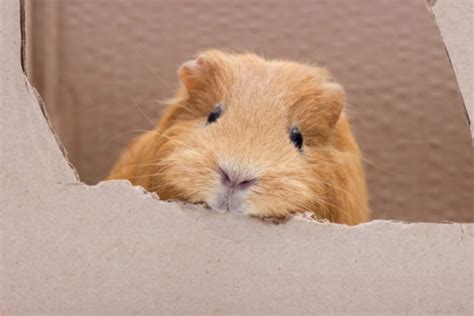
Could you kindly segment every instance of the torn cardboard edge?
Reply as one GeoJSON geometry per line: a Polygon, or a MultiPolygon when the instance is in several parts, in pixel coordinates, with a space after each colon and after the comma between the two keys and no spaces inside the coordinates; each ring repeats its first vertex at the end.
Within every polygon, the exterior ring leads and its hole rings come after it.
{"type": "Polygon", "coordinates": [[[441,313],[472,314],[474,224],[409,224],[386,221],[375,221],[349,228],[339,225],[306,223],[302,221],[291,221],[285,225],[267,225],[247,217],[236,219],[235,215],[204,211],[200,206],[161,201],[124,181],[109,181],[90,186],[79,182],[61,151],[41,111],[35,94],[21,68],[19,10],[17,1],[0,0],[0,39],[6,50],[0,57],[0,77],[2,162],[0,224],[1,241],[0,298],[0,314],[133,314],[142,313],[185,314],[208,314],[237,313],[243,314],[400,313],[406,314],[441,313]]]}
{"type": "MultiPolygon", "coordinates": [[[[150,192],[139,186],[134,186],[129,180],[104,180],[94,185],[87,184],[81,181],[80,176],[73,164],[69,161],[67,151],[61,140],[55,131],[53,127],[44,103],[38,91],[34,88],[29,80],[25,71],[24,74],[25,85],[30,94],[34,95],[38,105],[49,129],[56,142],[58,147],[62,154],[65,161],[73,173],[77,183],[65,183],[69,185],[72,184],[80,185],[86,188],[98,188],[105,183],[110,183],[123,182],[127,183],[130,188],[136,190],[142,194],[151,196],[155,200],[170,203],[175,203],[178,205],[186,207],[187,206],[196,205],[176,200],[161,200],[156,192],[150,192]]],[[[375,222],[388,222],[406,224],[414,224],[418,222],[415,222],[402,221],[397,219],[385,220],[373,220],[355,225],[349,225],[329,222],[328,220],[314,218],[315,213],[306,212],[289,215],[283,219],[269,218],[258,218],[253,216],[243,215],[237,215],[256,219],[263,222],[277,224],[284,224],[293,219],[300,220],[317,224],[321,224],[350,227],[363,226],[375,222]]],[[[436,224],[451,224],[456,223],[451,221],[446,221],[436,224]]],[[[220,213],[219,211],[213,210],[211,212],[220,213]]],[[[429,222],[419,222],[420,223],[431,223],[429,222]]],[[[22,41],[23,44],[26,41],[22,41]]]]}
{"type": "Polygon", "coordinates": [[[467,121],[470,128],[472,143],[474,147],[474,124],[473,120],[474,114],[474,92],[472,92],[474,71],[474,52],[473,47],[474,39],[473,26],[472,22],[474,18],[472,1],[467,0],[451,1],[446,1],[426,0],[427,9],[434,15],[435,23],[441,35],[449,61],[456,77],[458,88],[461,93],[462,98],[467,121]]]}
{"type": "MultiPolygon", "coordinates": [[[[68,158],[67,150],[66,149],[56,132],[55,132],[43,101],[39,93],[29,82],[26,72],[25,59],[26,46],[25,17],[25,0],[20,0],[21,12],[21,34],[22,38],[21,45],[21,63],[25,78],[28,81],[27,88],[30,87],[35,95],[40,108],[52,134],[56,140],[57,144],[63,155],[65,160],[73,172],[75,177],[78,182],[86,186],[89,185],[82,182],[79,174],[74,166],[68,158]]],[[[426,2],[427,9],[432,13],[438,28],[440,28],[437,22],[437,16],[433,7],[436,5],[436,1],[427,1],[426,2]]],[[[308,214],[296,214],[289,217],[294,217],[305,220],[315,222],[325,223],[327,221],[319,221],[312,219],[311,221],[308,217],[308,214]]],[[[463,104],[467,120],[472,130],[471,122],[469,117],[470,115],[464,99],[464,91],[460,90],[463,97],[463,104]]],[[[455,72],[459,88],[459,82],[456,70],[451,60],[448,48],[445,42],[443,41],[451,66],[455,72]]],[[[286,222],[290,219],[287,218],[280,221],[273,219],[267,219],[267,221],[278,223],[286,222]]],[[[155,198],[159,199],[158,195],[153,192],[149,192],[140,187],[141,191],[146,194],[153,194],[155,198]]],[[[407,222],[394,219],[390,220],[391,221],[403,223],[407,223],[407,222]]],[[[474,134],[471,134],[473,138],[473,146],[474,144],[474,134]]],[[[131,183],[127,181],[131,187],[133,187],[131,183]]],[[[102,181],[98,183],[107,182],[107,181],[102,181]]],[[[452,223],[447,221],[444,223],[452,223]]],[[[338,225],[335,223],[329,223],[332,224],[338,225]]]]}
{"type": "MultiPolygon", "coordinates": [[[[76,180],[80,183],[86,185],[86,184],[81,181],[80,176],[73,164],[69,160],[67,151],[64,145],[59,137],[56,132],[55,132],[49,116],[44,102],[40,94],[36,88],[30,82],[27,74],[24,67],[24,63],[22,63],[22,68],[24,73],[25,85],[29,93],[35,96],[36,100],[46,122],[57,144],[57,145],[63,156],[65,161],[66,161],[74,174],[76,180]]],[[[25,45],[25,40],[23,40],[21,45],[25,45]]],[[[23,36],[26,33],[22,32],[23,36]]],[[[24,58],[24,55],[21,57],[24,58]]],[[[21,50],[24,51],[24,49],[21,50]]]]}

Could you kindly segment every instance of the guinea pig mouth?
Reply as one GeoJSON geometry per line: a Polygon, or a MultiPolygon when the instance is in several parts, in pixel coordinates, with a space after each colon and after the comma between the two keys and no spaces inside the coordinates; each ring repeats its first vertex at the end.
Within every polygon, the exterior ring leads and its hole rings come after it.
{"type": "Polygon", "coordinates": [[[207,203],[212,209],[223,212],[225,211],[229,211],[237,214],[241,214],[245,213],[245,208],[244,197],[242,192],[237,192],[230,190],[223,190],[218,192],[213,199],[207,203]]]}

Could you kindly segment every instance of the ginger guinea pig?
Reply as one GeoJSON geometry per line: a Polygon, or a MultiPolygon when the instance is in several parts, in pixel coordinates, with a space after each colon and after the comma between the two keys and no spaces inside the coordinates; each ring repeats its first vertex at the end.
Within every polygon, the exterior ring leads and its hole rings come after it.
{"type": "Polygon", "coordinates": [[[325,69],[288,61],[266,60],[254,54],[230,54],[215,50],[202,52],[195,60],[184,63],[178,71],[181,84],[174,99],[170,103],[155,129],[134,139],[115,165],[108,179],[128,179],[134,184],[157,193],[162,200],[177,199],[193,203],[205,203],[212,208],[263,217],[281,218],[293,213],[307,211],[315,213],[318,218],[351,225],[369,220],[365,177],[359,149],[352,135],[348,121],[343,111],[344,95],[342,87],[333,81],[325,69]]]}

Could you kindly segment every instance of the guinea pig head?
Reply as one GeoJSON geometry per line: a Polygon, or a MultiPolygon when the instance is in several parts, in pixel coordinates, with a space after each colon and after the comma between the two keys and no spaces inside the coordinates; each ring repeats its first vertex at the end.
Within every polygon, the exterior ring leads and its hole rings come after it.
{"type": "Polygon", "coordinates": [[[151,172],[155,174],[150,185],[163,199],[180,199],[195,203],[203,202],[215,209],[266,217],[281,217],[297,211],[317,211],[325,206],[324,181],[319,181],[331,166],[328,162],[327,152],[322,149],[333,141],[336,124],[341,114],[344,95],[340,86],[330,80],[329,75],[324,69],[285,61],[269,61],[252,54],[229,54],[218,51],[205,51],[194,60],[184,63],[178,71],[181,85],[176,97],[165,112],[157,128],[160,144],[154,154],[159,161],[151,172]]]}

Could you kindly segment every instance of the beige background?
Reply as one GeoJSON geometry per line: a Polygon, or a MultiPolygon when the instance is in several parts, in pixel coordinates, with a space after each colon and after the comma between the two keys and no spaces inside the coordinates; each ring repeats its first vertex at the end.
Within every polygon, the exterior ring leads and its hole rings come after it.
{"type": "Polygon", "coordinates": [[[158,101],[170,97],[177,83],[176,70],[179,64],[203,48],[213,47],[256,51],[266,56],[307,61],[327,66],[346,88],[354,130],[367,159],[373,163],[366,163],[373,217],[419,221],[473,221],[474,162],[469,131],[456,81],[438,31],[431,14],[420,0],[363,2],[338,0],[326,1],[127,1],[55,1],[36,0],[30,4],[29,26],[30,75],[45,100],[54,125],[82,179],[88,183],[95,183],[105,176],[120,151],[137,130],[151,128],[150,124],[134,104],[138,104],[152,120],[158,119],[162,106],[158,101]]]}

